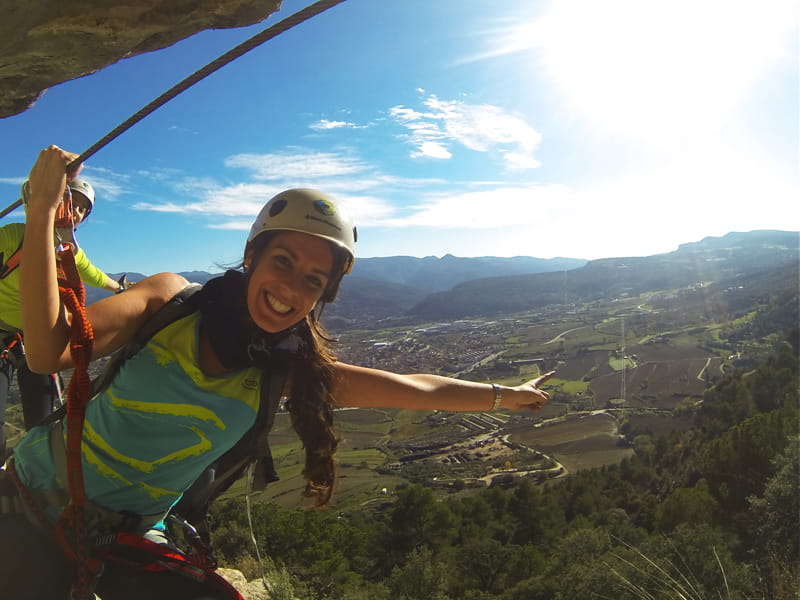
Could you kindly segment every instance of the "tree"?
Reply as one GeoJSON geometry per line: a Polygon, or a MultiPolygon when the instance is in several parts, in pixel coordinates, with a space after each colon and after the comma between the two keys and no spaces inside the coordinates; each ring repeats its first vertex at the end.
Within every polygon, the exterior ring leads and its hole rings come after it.
{"type": "Polygon", "coordinates": [[[447,573],[443,566],[433,560],[433,554],[430,549],[422,547],[412,551],[404,565],[393,569],[387,581],[393,600],[448,600],[444,590],[447,573]]]}
{"type": "Polygon", "coordinates": [[[800,508],[800,471],[797,467],[800,463],[800,436],[792,436],[784,452],[774,458],[773,464],[776,474],[767,481],[762,496],[752,496],[748,498],[750,505],[750,516],[757,524],[757,530],[764,546],[771,555],[779,559],[797,562],[800,552],[800,528],[798,528],[798,512],[800,508]]]}
{"type": "Polygon", "coordinates": [[[516,523],[512,541],[519,545],[533,543],[538,546],[545,546],[551,543],[560,536],[563,531],[566,519],[562,505],[558,503],[555,493],[541,493],[529,479],[523,479],[519,485],[513,492],[509,501],[508,510],[515,519],[516,523]]]}
{"type": "Polygon", "coordinates": [[[663,532],[669,532],[682,523],[691,523],[698,524],[711,522],[718,504],[709,492],[707,485],[701,484],[692,488],[678,488],[672,491],[656,509],[656,526],[663,532]]]}
{"type": "Polygon", "coordinates": [[[783,409],[773,411],[767,414],[759,414],[737,425],[705,446],[703,470],[704,476],[708,479],[711,491],[725,508],[734,511],[743,511],[747,509],[747,496],[762,494],[766,481],[773,473],[773,457],[784,449],[787,443],[787,436],[797,431],[797,410],[783,409]]]}
{"type": "Polygon", "coordinates": [[[457,520],[450,508],[438,500],[432,490],[418,485],[411,485],[398,493],[398,499],[391,511],[389,519],[390,530],[388,544],[393,560],[391,564],[396,564],[404,556],[416,548],[424,546],[433,550],[447,545],[457,531],[457,520]]]}
{"type": "Polygon", "coordinates": [[[474,588],[487,592],[497,592],[501,590],[514,553],[518,547],[511,545],[505,545],[494,539],[483,537],[468,540],[459,547],[456,553],[456,563],[460,578],[460,582],[465,590],[474,588]]]}
{"type": "Polygon", "coordinates": [[[362,582],[357,585],[349,585],[340,590],[337,600],[393,600],[387,587],[383,583],[362,582]]]}
{"type": "Polygon", "coordinates": [[[640,434],[636,436],[633,442],[635,455],[647,465],[652,465],[656,452],[656,447],[649,435],[640,434]]]}

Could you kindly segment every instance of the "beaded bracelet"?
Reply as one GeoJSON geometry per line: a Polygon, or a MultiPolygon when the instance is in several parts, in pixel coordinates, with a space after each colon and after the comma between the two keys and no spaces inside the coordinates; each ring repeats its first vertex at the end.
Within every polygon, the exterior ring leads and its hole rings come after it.
{"type": "Polygon", "coordinates": [[[491,409],[492,411],[497,410],[500,406],[502,399],[502,390],[499,385],[493,383],[491,384],[494,394],[494,399],[493,404],[491,409]]]}

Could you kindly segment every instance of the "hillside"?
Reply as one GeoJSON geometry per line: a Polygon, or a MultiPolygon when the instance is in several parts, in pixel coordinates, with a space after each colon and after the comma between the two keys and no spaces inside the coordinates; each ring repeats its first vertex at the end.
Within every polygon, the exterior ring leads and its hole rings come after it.
{"type": "Polygon", "coordinates": [[[356,328],[391,317],[403,314],[428,295],[421,289],[402,284],[369,279],[353,274],[346,277],[343,281],[336,302],[326,307],[323,317],[326,327],[333,330],[339,330],[356,328]]]}
{"type": "Polygon", "coordinates": [[[424,320],[447,320],[479,315],[484,316],[508,314],[554,304],[567,304],[636,295],[648,291],[667,290],[728,280],[732,282],[756,272],[796,263],[798,259],[798,232],[755,231],[747,233],[731,233],[719,238],[706,238],[699,242],[683,245],[674,252],[646,257],[612,258],[591,261],[582,267],[564,272],[487,278],[463,283],[446,292],[433,293],[408,311],[408,315],[424,320]]]}

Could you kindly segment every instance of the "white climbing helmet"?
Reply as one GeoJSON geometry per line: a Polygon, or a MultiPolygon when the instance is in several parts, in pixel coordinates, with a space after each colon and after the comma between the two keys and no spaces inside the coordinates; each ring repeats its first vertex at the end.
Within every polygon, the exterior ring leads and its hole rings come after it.
{"type": "Polygon", "coordinates": [[[79,178],[75,178],[68,182],[69,189],[73,193],[77,192],[86,197],[89,203],[89,207],[84,218],[88,217],[93,208],[95,199],[95,192],[92,186],[85,180],[79,178]]]}
{"type": "Polygon", "coordinates": [[[328,240],[344,250],[348,256],[343,269],[344,274],[350,273],[355,257],[355,243],[357,239],[357,232],[354,223],[342,205],[329,195],[314,189],[296,188],[281,192],[268,201],[260,211],[251,228],[247,240],[248,245],[259,235],[264,232],[285,230],[305,233],[328,240]]]}
{"type": "MultiPolygon", "coordinates": [[[[71,192],[77,192],[83,195],[89,201],[89,208],[84,218],[90,214],[93,208],[95,199],[95,193],[93,187],[86,181],[82,179],[76,178],[67,183],[71,192]]],[[[30,183],[26,180],[21,187],[21,194],[23,202],[26,208],[30,195],[30,183]]]]}

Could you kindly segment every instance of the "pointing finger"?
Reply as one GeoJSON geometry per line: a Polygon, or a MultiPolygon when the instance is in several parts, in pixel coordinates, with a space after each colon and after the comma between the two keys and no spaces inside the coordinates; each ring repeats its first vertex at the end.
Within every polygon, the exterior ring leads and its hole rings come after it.
{"type": "Polygon", "coordinates": [[[537,387],[545,382],[556,374],[556,370],[552,370],[539,377],[534,380],[534,386],[537,387]]]}

